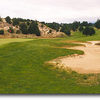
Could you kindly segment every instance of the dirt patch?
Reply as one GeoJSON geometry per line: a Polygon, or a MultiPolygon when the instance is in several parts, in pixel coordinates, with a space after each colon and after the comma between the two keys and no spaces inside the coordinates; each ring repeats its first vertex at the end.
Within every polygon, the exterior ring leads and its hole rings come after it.
{"type": "Polygon", "coordinates": [[[66,57],[62,57],[57,59],[50,62],[51,63],[58,66],[60,68],[68,69],[68,68],[79,73],[83,74],[96,73],[100,73],[100,47],[99,45],[95,45],[96,43],[100,43],[100,41],[89,41],[86,43],[79,43],[85,45],[85,46],[70,47],[69,49],[73,49],[80,50],[84,51],[84,55],[76,55],[78,54],[66,57]]]}

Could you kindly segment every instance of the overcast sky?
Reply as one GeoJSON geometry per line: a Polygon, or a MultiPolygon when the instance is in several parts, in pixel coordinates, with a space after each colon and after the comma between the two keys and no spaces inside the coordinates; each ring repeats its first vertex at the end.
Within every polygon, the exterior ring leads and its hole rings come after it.
{"type": "Polygon", "coordinates": [[[100,0],[0,0],[0,16],[3,17],[9,16],[12,17],[18,17],[27,18],[35,20],[35,19],[40,21],[53,22],[67,23],[72,22],[78,20],[76,21],[81,21],[85,20],[90,22],[94,22],[95,21],[99,18],[100,18],[100,0]]]}

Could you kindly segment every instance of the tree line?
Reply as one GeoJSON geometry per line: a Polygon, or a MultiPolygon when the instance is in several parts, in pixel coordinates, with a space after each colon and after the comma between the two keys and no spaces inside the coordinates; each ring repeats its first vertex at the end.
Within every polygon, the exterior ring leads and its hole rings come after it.
{"type": "MultiPolygon", "coordinates": [[[[69,36],[71,35],[71,31],[75,31],[74,32],[78,30],[83,33],[83,34],[88,36],[88,35],[92,36],[91,35],[95,34],[95,30],[94,27],[97,27],[95,28],[100,29],[100,21],[99,19],[94,23],[89,23],[86,21],[80,22],[76,21],[72,23],[66,24],[68,23],[62,23],[60,24],[55,22],[51,23],[40,22],[43,24],[51,28],[56,30],[57,32],[60,31],[58,32],[63,32],[69,36]]],[[[32,20],[28,19],[18,18],[13,18],[11,19],[8,15],[5,19],[7,23],[12,24],[14,26],[19,27],[19,30],[16,31],[16,33],[19,33],[20,31],[24,34],[37,34],[35,35],[40,36],[40,32],[39,30],[37,21],[32,20]]],[[[8,32],[13,33],[14,33],[14,32],[13,28],[10,27],[8,31],[8,32]]],[[[3,30],[0,30],[0,34],[4,34],[3,30]]],[[[0,18],[0,21],[2,21],[2,18],[0,18]]]]}
{"type": "MultiPolygon", "coordinates": [[[[12,24],[14,26],[19,27],[19,30],[16,31],[16,33],[20,33],[20,31],[24,34],[34,34],[38,36],[40,36],[40,31],[39,30],[37,21],[32,20],[28,19],[19,18],[15,18],[11,19],[8,15],[5,19],[7,23],[12,24]]],[[[8,30],[8,32],[13,33],[14,33],[14,31],[12,27],[11,26],[8,30]]],[[[2,34],[2,31],[1,32],[2,34]]],[[[3,31],[3,33],[4,33],[4,32],[3,31]]]]}
{"type": "Polygon", "coordinates": [[[86,21],[80,22],[76,21],[72,23],[66,24],[68,23],[61,23],[61,24],[53,22],[54,23],[49,23],[41,22],[51,28],[56,30],[57,31],[63,32],[67,34],[69,37],[71,35],[71,31],[75,31],[74,32],[78,30],[83,33],[83,34],[88,36],[88,35],[92,36],[91,35],[95,34],[95,30],[94,27],[97,27],[95,28],[100,29],[100,20],[99,19],[94,23],[89,23],[86,21]]]}

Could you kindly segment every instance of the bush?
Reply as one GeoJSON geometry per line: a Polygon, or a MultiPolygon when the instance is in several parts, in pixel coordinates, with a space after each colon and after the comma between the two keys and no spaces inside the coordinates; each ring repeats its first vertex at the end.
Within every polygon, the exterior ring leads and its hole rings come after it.
{"type": "Polygon", "coordinates": [[[100,29],[100,20],[97,20],[96,24],[95,22],[95,27],[99,29],[100,29]]]}
{"type": "Polygon", "coordinates": [[[83,31],[83,34],[87,36],[90,35],[91,37],[94,33],[95,35],[95,31],[94,28],[90,27],[86,27],[83,31]]]}
{"type": "Polygon", "coordinates": [[[11,27],[9,27],[8,32],[10,33],[14,33],[14,29],[11,27]]]}
{"type": "Polygon", "coordinates": [[[28,32],[30,34],[37,34],[35,35],[40,36],[40,32],[38,26],[36,22],[32,21],[33,22],[29,25],[28,32]]]}
{"type": "Polygon", "coordinates": [[[28,34],[28,29],[26,24],[25,23],[21,23],[19,26],[22,33],[24,34],[28,34]]]}
{"type": "Polygon", "coordinates": [[[70,36],[71,35],[71,31],[69,30],[67,30],[66,33],[66,35],[70,36]]]}
{"type": "Polygon", "coordinates": [[[28,27],[30,24],[29,20],[27,23],[28,27]]]}
{"type": "Polygon", "coordinates": [[[84,30],[83,26],[80,26],[79,29],[80,33],[81,32],[84,30]]]}
{"type": "Polygon", "coordinates": [[[8,15],[5,19],[7,23],[11,24],[12,22],[11,23],[11,19],[8,15]]]}
{"type": "Polygon", "coordinates": [[[4,35],[4,30],[0,30],[0,35],[4,35]]]}
{"type": "Polygon", "coordinates": [[[13,26],[18,25],[19,25],[19,22],[17,18],[13,18],[12,20],[13,22],[13,26]]]}
{"type": "Polygon", "coordinates": [[[51,31],[50,29],[48,33],[52,33],[52,29],[51,31]]]}
{"type": "Polygon", "coordinates": [[[72,29],[73,31],[77,31],[78,27],[80,26],[80,22],[75,21],[75,22],[72,23],[72,29]]]}

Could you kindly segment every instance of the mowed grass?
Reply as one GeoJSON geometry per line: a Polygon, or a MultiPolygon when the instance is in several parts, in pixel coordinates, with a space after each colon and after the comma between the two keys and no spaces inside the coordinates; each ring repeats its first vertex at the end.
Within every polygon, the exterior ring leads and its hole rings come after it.
{"type": "MultiPolygon", "coordinates": [[[[57,69],[51,69],[55,67],[53,67],[48,65],[45,65],[45,62],[51,60],[60,56],[64,56],[74,54],[74,53],[83,54],[83,51],[69,50],[61,48],[55,48],[57,44],[57,47],[59,47],[58,43],[61,47],[60,40],[58,39],[36,39],[38,40],[27,41],[29,42],[13,43],[7,44],[0,46],[0,93],[16,93],[14,94],[24,93],[28,94],[29,93],[52,93],[72,93],[72,91],[70,90],[74,89],[73,84],[76,84],[72,76],[71,76],[65,72],[62,72],[57,69]],[[65,77],[67,79],[62,79],[65,77]],[[69,89],[66,89],[68,88],[69,86],[69,89]],[[71,88],[72,86],[72,89],[70,89],[71,88]]],[[[62,43],[62,46],[66,45],[64,44],[66,43],[62,43]]],[[[74,46],[71,44],[70,44],[70,45],[74,46]]]]}
{"type": "MultiPolygon", "coordinates": [[[[93,37],[87,37],[83,36],[83,39],[81,35],[80,36],[76,35],[78,36],[73,35],[72,37],[61,38],[55,39],[34,39],[28,42],[26,38],[26,42],[21,42],[24,40],[17,42],[15,40],[14,43],[5,44],[0,46],[0,93],[9,94],[9,93],[14,94],[60,94],[74,94],[79,93],[77,94],[84,93],[100,93],[100,84],[93,84],[97,82],[98,81],[95,81],[91,83],[90,78],[88,82],[88,77],[92,75],[82,75],[72,71],[73,72],[69,73],[65,71],[46,64],[44,63],[46,62],[61,56],[65,56],[73,54],[83,54],[83,52],[78,50],[73,50],[62,48],[59,47],[76,46],[79,44],[74,44],[67,41],[73,40],[71,41],[80,41],[95,40],[99,40],[98,36],[99,37],[100,37],[99,32],[93,37]]],[[[74,33],[77,34],[81,34],[79,33],[74,33]]],[[[12,41],[13,43],[13,40],[11,40],[12,41]]],[[[2,44],[3,40],[1,43],[2,44]]]]}
{"type": "Polygon", "coordinates": [[[14,42],[21,42],[33,40],[34,39],[24,39],[16,38],[14,39],[0,39],[0,45],[1,45],[14,42]]]}

